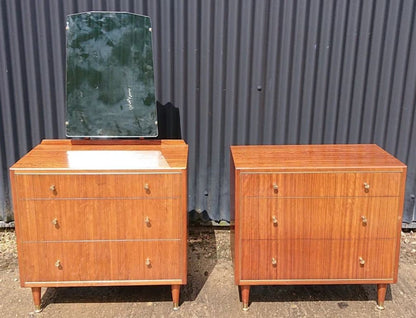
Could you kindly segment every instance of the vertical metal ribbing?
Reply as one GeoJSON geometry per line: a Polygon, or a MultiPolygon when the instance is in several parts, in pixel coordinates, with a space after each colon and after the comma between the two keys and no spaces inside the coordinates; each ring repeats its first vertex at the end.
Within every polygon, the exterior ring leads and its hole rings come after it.
{"type": "Polygon", "coordinates": [[[5,0],[0,2],[0,148],[0,199],[1,203],[0,218],[4,220],[10,209],[8,202],[9,194],[8,167],[43,138],[64,138],[65,70],[65,15],[76,12],[111,10],[132,12],[151,16],[153,33],[156,97],[161,105],[169,104],[179,110],[182,135],[189,145],[188,194],[188,210],[206,211],[213,220],[229,219],[229,145],[236,144],[376,143],[408,164],[404,222],[415,221],[413,196],[416,192],[416,35],[416,5],[413,0],[295,1],[275,0],[219,1],[112,0],[26,1],[5,0]]]}

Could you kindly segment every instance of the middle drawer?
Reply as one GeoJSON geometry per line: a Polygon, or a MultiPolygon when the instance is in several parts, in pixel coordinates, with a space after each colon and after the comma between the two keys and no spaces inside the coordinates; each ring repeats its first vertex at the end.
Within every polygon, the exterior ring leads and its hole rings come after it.
{"type": "Polygon", "coordinates": [[[134,200],[128,199],[122,200],[100,199],[74,199],[72,200],[35,200],[19,201],[19,227],[22,241],[59,241],[88,240],[114,240],[137,239],[180,239],[181,227],[182,223],[179,219],[179,211],[181,211],[181,199],[146,199],[134,200]]]}
{"type": "Polygon", "coordinates": [[[343,198],[270,198],[244,197],[242,201],[240,220],[240,234],[243,239],[327,239],[358,238],[392,238],[396,236],[398,225],[397,212],[399,201],[397,197],[371,197],[365,198],[361,197],[343,198]]]}

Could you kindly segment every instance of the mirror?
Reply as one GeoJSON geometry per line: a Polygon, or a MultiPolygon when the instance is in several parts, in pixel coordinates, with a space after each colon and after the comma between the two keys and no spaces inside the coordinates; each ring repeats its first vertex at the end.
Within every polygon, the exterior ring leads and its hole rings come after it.
{"type": "Polygon", "coordinates": [[[149,17],[135,14],[118,12],[87,12],[67,16],[66,33],[67,38],[66,47],[67,76],[66,83],[66,137],[94,137],[101,138],[154,137],[158,135],[154,80],[154,75],[151,30],[151,22],[149,17]]]}

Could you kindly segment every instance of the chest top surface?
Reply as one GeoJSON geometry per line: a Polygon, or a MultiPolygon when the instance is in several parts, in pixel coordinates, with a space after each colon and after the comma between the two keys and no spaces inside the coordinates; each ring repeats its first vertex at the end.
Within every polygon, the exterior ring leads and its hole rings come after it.
{"type": "Polygon", "coordinates": [[[231,151],[234,163],[236,169],[247,170],[293,171],[300,170],[322,171],[329,170],[342,170],[359,171],[368,170],[403,171],[407,166],[375,144],[354,144],[345,145],[338,144],[336,145],[276,145],[244,146],[231,146],[231,151]]]}
{"type": "Polygon", "coordinates": [[[95,171],[93,172],[112,170],[139,171],[151,171],[181,170],[186,169],[187,163],[187,159],[188,147],[183,140],[125,140],[121,141],[101,140],[92,141],[88,140],[44,140],[37,146],[24,156],[10,168],[15,173],[31,171],[50,171],[57,172],[80,171],[95,171]]]}

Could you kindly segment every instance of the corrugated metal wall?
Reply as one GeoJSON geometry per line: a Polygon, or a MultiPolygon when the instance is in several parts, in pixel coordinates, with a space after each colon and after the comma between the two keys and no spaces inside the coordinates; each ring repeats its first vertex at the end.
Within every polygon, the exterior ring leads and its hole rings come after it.
{"type": "Polygon", "coordinates": [[[415,202],[416,184],[416,3],[412,0],[352,0],[348,1],[314,0],[263,1],[259,0],[203,1],[94,1],[28,1],[1,0],[0,5],[0,63],[1,181],[0,186],[1,214],[4,220],[8,219],[9,198],[8,167],[43,138],[64,138],[65,16],[71,13],[95,10],[125,11],[148,15],[152,18],[157,90],[157,100],[163,105],[169,104],[179,109],[183,138],[189,143],[189,210],[206,211],[213,220],[229,219],[229,144],[240,144],[377,143],[409,165],[406,195],[405,227],[416,220],[415,202]]]}

